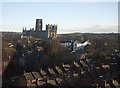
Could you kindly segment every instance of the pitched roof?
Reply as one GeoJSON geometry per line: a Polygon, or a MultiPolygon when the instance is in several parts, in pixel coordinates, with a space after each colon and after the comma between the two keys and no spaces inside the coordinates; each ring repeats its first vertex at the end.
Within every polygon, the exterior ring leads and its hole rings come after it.
{"type": "Polygon", "coordinates": [[[81,64],[85,67],[89,66],[83,61],[80,61],[81,64]]]}
{"type": "Polygon", "coordinates": [[[48,70],[50,74],[54,74],[55,76],[55,72],[53,71],[54,70],[48,67],[48,70]]]}
{"type": "Polygon", "coordinates": [[[64,64],[63,62],[62,66],[65,68],[69,68],[72,67],[68,64],[64,64]]]}
{"type": "Polygon", "coordinates": [[[47,83],[43,81],[38,81],[37,84],[39,86],[45,85],[47,83]]]}
{"type": "Polygon", "coordinates": [[[31,73],[31,72],[27,73],[24,73],[24,75],[27,81],[28,80],[34,80],[34,78],[31,73]]]}
{"type": "Polygon", "coordinates": [[[33,87],[34,88],[34,86],[38,86],[36,84],[32,83],[27,83],[28,88],[31,87],[29,88],[33,87]]]}
{"type": "Polygon", "coordinates": [[[56,84],[55,80],[48,79],[47,82],[48,83],[53,85],[57,85],[56,84]]]}
{"type": "Polygon", "coordinates": [[[56,66],[55,67],[56,69],[59,74],[63,72],[62,71],[60,67],[56,66]]]}
{"type": "Polygon", "coordinates": [[[42,78],[40,74],[37,72],[32,72],[32,73],[35,78],[35,79],[42,78]]]}
{"type": "Polygon", "coordinates": [[[64,79],[58,78],[56,78],[57,83],[61,83],[63,80],[64,79]]]}
{"type": "Polygon", "coordinates": [[[42,75],[43,76],[47,75],[45,71],[41,69],[40,68],[40,72],[42,75]]]}
{"type": "Polygon", "coordinates": [[[80,67],[80,65],[76,62],[74,60],[73,64],[77,67],[80,67]]]}

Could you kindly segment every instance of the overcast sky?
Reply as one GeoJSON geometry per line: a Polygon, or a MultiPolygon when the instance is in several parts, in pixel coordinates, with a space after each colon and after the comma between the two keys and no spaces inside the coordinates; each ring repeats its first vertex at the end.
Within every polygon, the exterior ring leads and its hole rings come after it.
{"type": "Polygon", "coordinates": [[[27,27],[28,31],[30,27],[35,27],[35,20],[39,18],[42,19],[43,19],[43,30],[45,30],[45,25],[49,23],[50,24],[57,24],[58,26],[58,33],[62,33],[81,32],[83,33],[88,32],[95,32],[100,33],[105,32],[118,32],[118,2],[3,2],[2,5],[2,29],[0,26],[0,31],[9,31],[22,32],[22,27],[27,27]]]}

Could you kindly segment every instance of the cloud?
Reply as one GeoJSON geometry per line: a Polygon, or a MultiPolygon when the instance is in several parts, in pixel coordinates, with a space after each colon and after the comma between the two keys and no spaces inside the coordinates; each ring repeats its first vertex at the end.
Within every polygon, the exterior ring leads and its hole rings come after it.
{"type": "Polygon", "coordinates": [[[94,26],[90,28],[86,28],[89,32],[93,32],[102,33],[109,33],[113,32],[117,33],[118,31],[118,26],[112,25],[94,25],[94,26]]]}
{"type": "Polygon", "coordinates": [[[76,32],[83,33],[118,33],[118,26],[116,25],[94,25],[94,26],[87,28],[89,27],[85,28],[81,28],[67,29],[58,29],[58,33],[64,33],[62,34],[67,33],[72,33],[76,32]]]}

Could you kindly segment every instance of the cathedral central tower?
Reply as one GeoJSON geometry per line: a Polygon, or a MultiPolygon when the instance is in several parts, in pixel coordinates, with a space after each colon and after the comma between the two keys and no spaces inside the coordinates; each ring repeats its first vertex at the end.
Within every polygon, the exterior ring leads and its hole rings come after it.
{"type": "Polygon", "coordinates": [[[35,26],[36,29],[34,30],[38,31],[42,31],[42,19],[36,19],[36,28],[35,26]]]}

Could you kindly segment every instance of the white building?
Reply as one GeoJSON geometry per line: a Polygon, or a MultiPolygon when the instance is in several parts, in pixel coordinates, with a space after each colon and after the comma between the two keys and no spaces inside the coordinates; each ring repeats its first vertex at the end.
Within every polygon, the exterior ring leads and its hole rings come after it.
{"type": "Polygon", "coordinates": [[[90,40],[85,41],[84,43],[80,43],[80,42],[76,40],[73,44],[73,51],[82,50],[84,50],[84,47],[88,45],[90,45],[92,44],[88,41],[90,40]]]}
{"type": "Polygon", "coordinates": [[[85,46],[90,45],[92,44],[89,42],[89,38],[88,40],[83,43],[82,43],[77,40],[73,42],[72,40],[70,41],[65,41],[63,42],[62,40],[61,45],[62,45],[69,48],[69,50],[72,50],[74,52],[78,50],[84,50],[85,46]]]}

